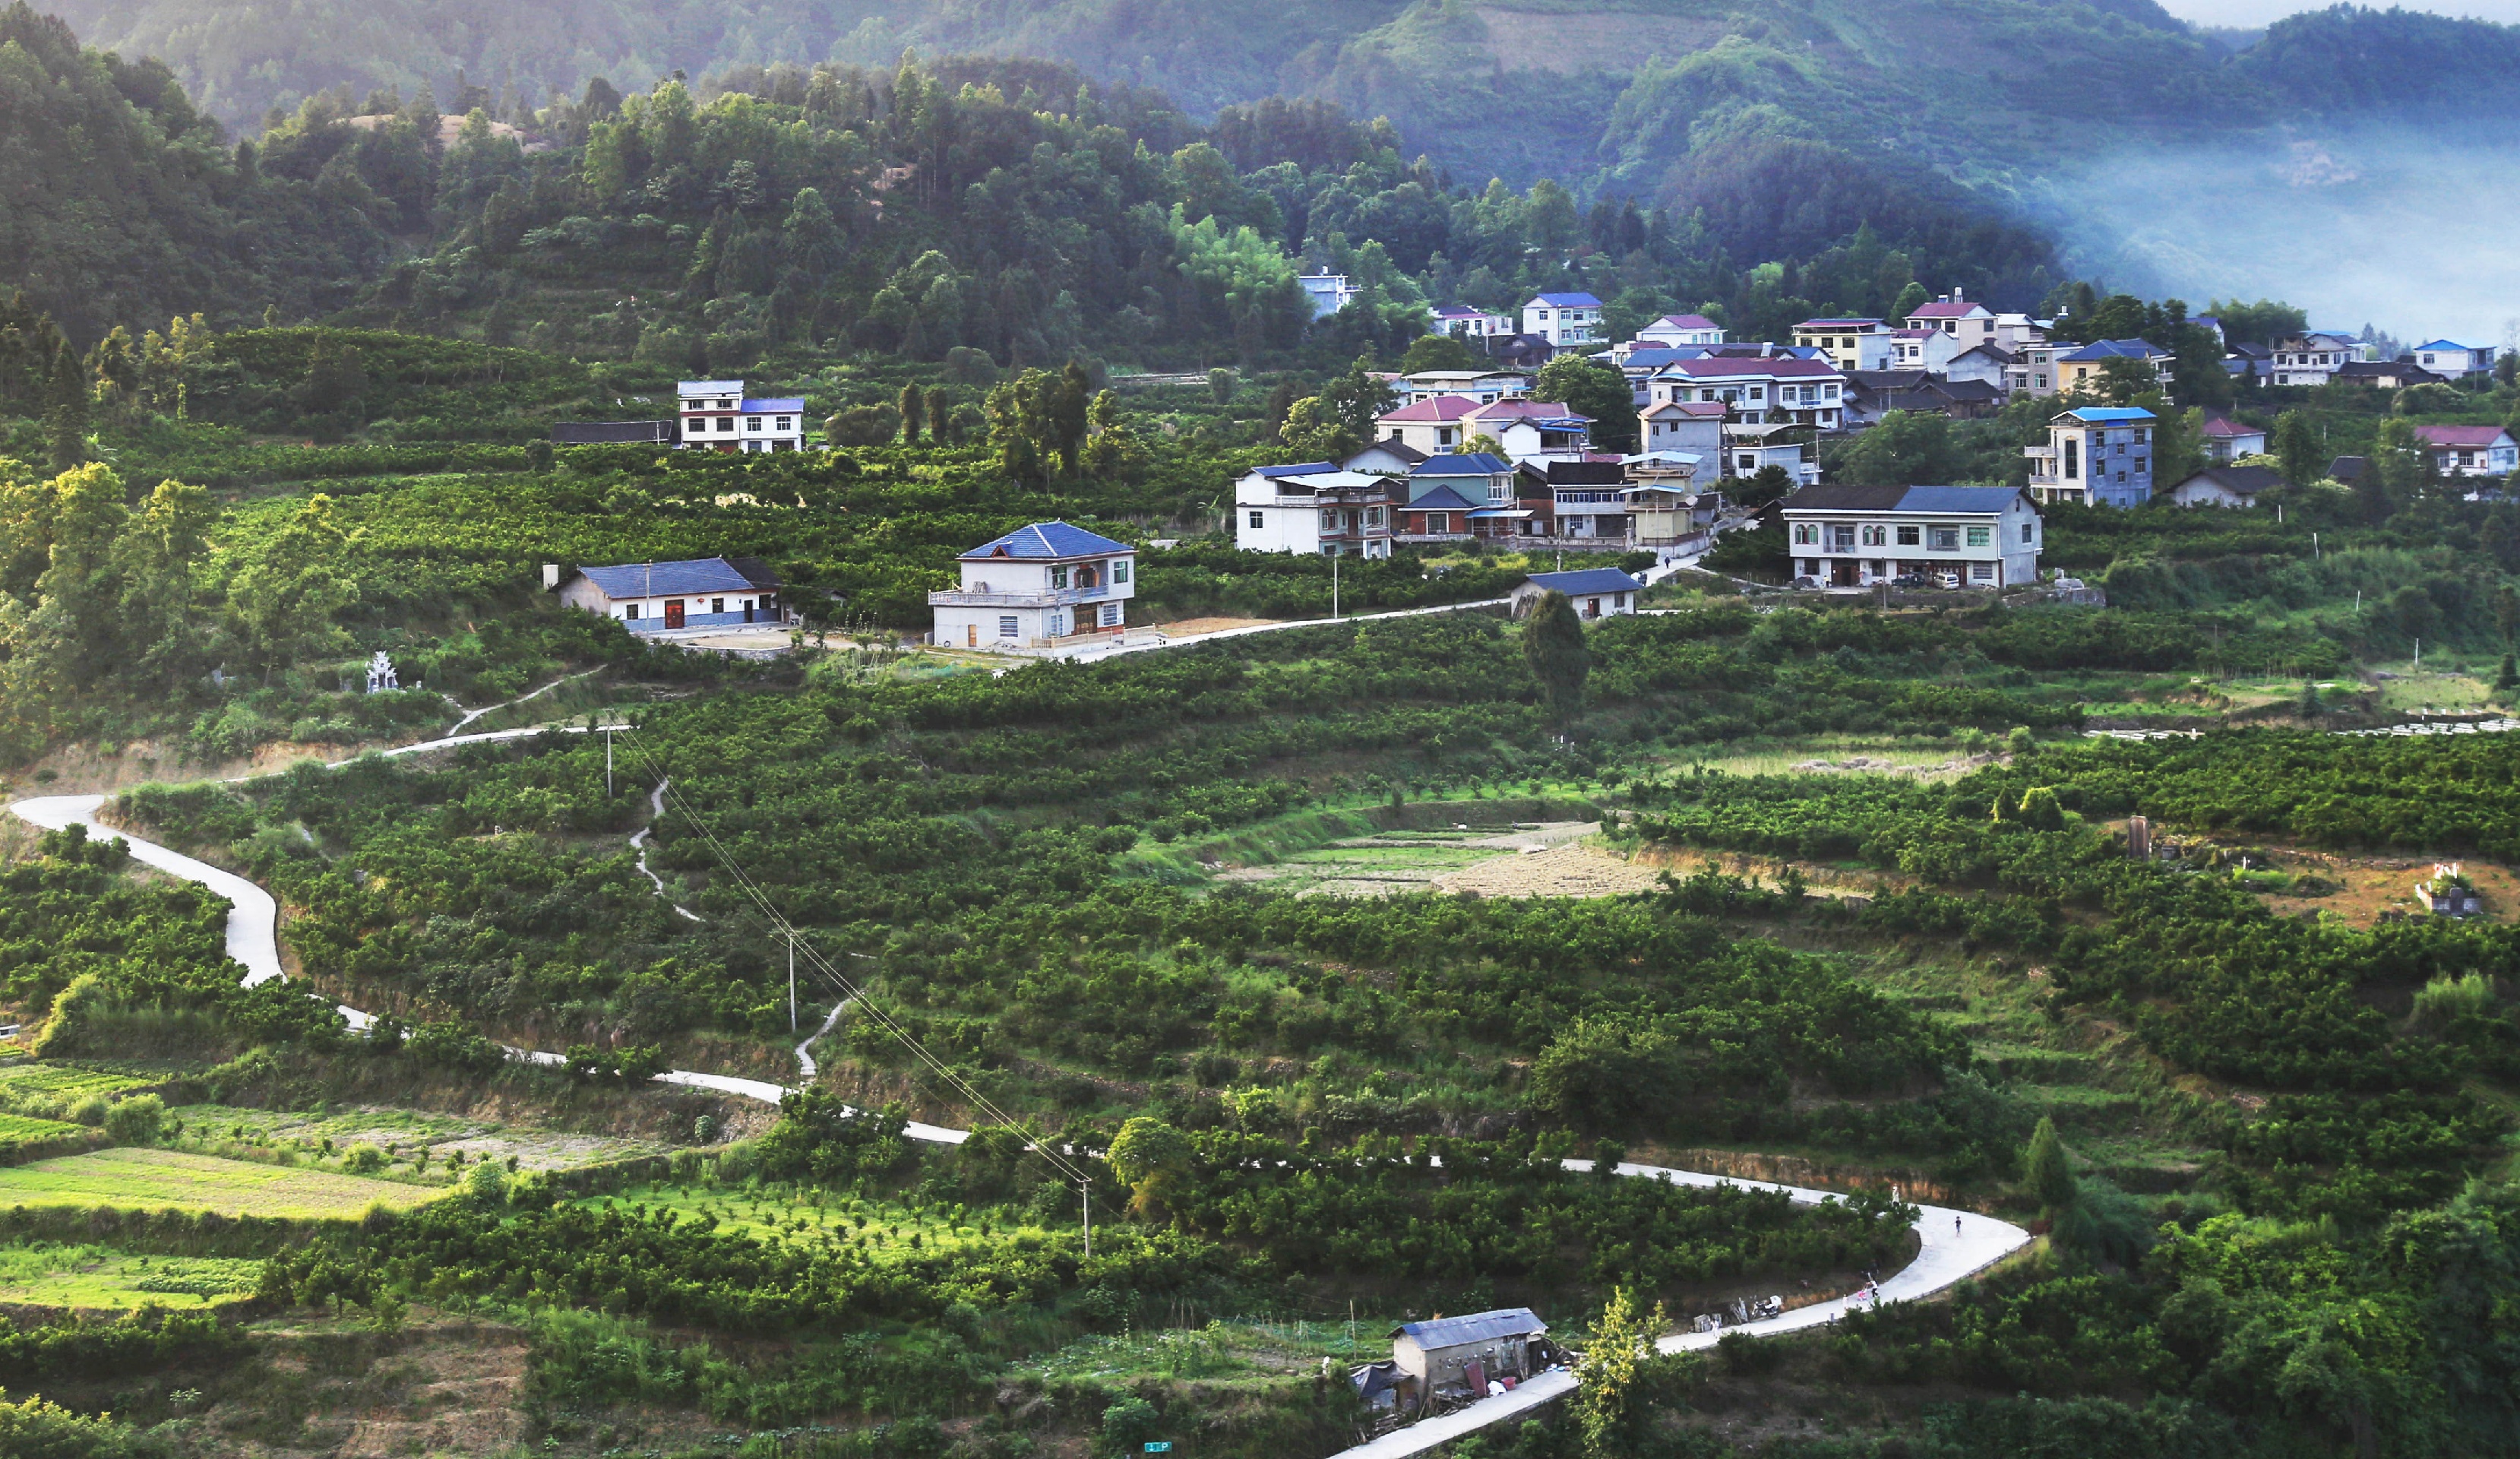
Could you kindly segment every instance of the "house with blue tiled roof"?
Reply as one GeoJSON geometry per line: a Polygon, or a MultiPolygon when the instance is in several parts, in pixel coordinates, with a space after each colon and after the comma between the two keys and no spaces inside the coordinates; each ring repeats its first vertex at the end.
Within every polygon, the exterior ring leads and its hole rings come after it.
{"type": "Polygon", "coordinates": [[[1598,298],[1587,293],[1540,294],[1522,307],[1523,333],[1543,339],[1556,349],[1598,343],[1603,305],[1598,298]]]}
{"type": "Polygon", "coordinates": [[[935,619],[930,641],[940,646],[1003,649],[1039,648],[1086,634],[1120,634],[1125,628],[1125,603],[1135,595],[1135,548],[1059,520],[1025,525],[958,556],[961,586],[927,595],[935,619]]]}
{"type": "Polygon", "coordinates": [[[2044,529],[2040,516],[2025,492],[2015,487],[1822,485],[1803,487],[1778,503],[1798,585],[1847,589],[1886,582],[1925,583],[1957,588],[2002,589],[2036,581],[2044,529]]]}
{"type": "Polygon", "coordinates": [[[802,450],[805,428],[805,400],[801,397],[746,398],[742,380],[678,382],[679,429],[682,447],[745,453],[802,450]]]}
{"type": "Polygon", "coordinates": [[[2030,463],[2028,490],[2039,502],[2134,508],[2150,502],[2154,487],[2153,455],[2158,420],[2151,411],[2138,407],[2083,406],[2051,418],[2048,444],[2023,448],[2030,463]]]}
{"type": "Polygon", "coordinates": [[[2054,356],[2055,386],[2059,392],[2097,390],[2105,380],[2110,360],[2130,360],[2150,368],[2157,384],[2168,387],[2176,359],[2170,352],[2139,339],[2096,341],[2054,356]]]}
{"type": "Polygon", "coordinates": [[[564,606],[613,618],[634,633],[645,635],[753,624],[781,625],[789,619],[779,598],[780,582],[760,559],[712,557],[705,559],[575,568],[564,573],[558,565],[545,565],[545,587],[557,591],[564,606]]]}

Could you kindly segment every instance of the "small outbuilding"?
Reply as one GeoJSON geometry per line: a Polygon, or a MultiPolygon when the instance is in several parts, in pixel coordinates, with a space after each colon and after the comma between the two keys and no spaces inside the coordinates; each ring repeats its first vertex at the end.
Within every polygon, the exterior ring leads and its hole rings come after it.
{"type": "Polygon", "coordinates": [[[1642,586],[1637,578],[1616,569],[1590,569],[1530,574],[1508,597],[1510,615],[1518,619],[1528,616],[1542,595],[1552,590],[1564,594],[1573,604],[1579,616],[1587,620],[1635,614],[1642,586]]]}
{"type": "Polygon", "coordinates": [[[2260,494],[2285,484],[2276,470],[2259,466],[2226,466],[2209,467],[2182,479],[2166,494],[2173,502],[2183,507],[2252,508],[2257,504],[2260,494]]]}
{"type": "Polygon", "coordinates": [[[1418,1403],[1450,1396],[1485,1397],[1489,1383],[1527,1379],[1547,1366],[1544,1338],[1549,1328],[1530,1308],[1516,1307],[1404,1324],[1393,1330],[1393,1359],[1401,1372],[1415,1379],[1418,1403]]]}

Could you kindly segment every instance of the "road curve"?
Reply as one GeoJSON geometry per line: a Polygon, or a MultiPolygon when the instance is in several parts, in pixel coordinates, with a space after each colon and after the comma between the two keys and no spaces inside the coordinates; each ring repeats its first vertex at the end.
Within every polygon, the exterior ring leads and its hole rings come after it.
{"type": "MultiPolygon", "coordinates": [[[[247,968],[247,986],[284,976],[277,952],[277,903],[262,888],[231,873],[96,822],[104,795],[42,798],[15,802],[10,810],[45,830],[80,823],[94,836],[122,840],[136,861],[205,886],[231,900],[226,941],[231,956],[247,968]]],[[[1878,1301],[1910,1300],[1933,1295],[1992,1265],[2028,1243],[2030,1234],[2018,1226],[1974,1212],[1928,1206],[1918,1208],[1919,1256],[1878,1286],[1878,1301]]],[[[1405,1459],[1487,1426],[1513,1418],[1575,1390],[1576,1375],[1561,1371],[1542,1375],[1508,1392],[1405,1428],[1335,1455],[1330,1459],[1405,1459]]],[[[1860,1299],[1844,1298],[1791,1309],[1778,1317],[1707,1333],[1675,1333],[1657,1341],[1660,1351],[1677,1352],[1713,1346],[1726,1332],[1764,1337],[1825,1325],[1859,1306],[1860,1299]]],[[[1616,1174],[1701,1187],[1724,1185],[1784,1192],[1796,1203],[1816,1204],[1838,1197],[1838,1193],[1623,1162],[1616,1174]]],[[[655,1075],[657,1081],[778,1104],[789,1090],[768,1081],[690,1071],[671,1071],[655,1075]]],[[[913,1121],[905,1131],[909,1139],[959,1146],[970,1137],[967,1130],[913,1121]]],[[[562,1055],[516,1049],[515,1056],[539,1065],[562,1065],[562,1055]]],[[[355,1029],[373,1026],[374,1016],[340,1005],[355,1029]]],[[[1591,1172],[1594,1162],[1569,1159],[1567,1169],[1591,1172]]]]}

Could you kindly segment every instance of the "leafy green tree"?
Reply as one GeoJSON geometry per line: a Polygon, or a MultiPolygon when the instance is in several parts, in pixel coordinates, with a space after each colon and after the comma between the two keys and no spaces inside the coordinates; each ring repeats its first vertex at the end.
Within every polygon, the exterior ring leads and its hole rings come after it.
{"type": "Polygon", "coordinates": [[[49,483],[48,563],[33,584],[31,603],[12,599],[0,604],[0,643],[7,651],[6,664],[0,666],[0,686],[12,707],[22,713],[60,706],[84,686],[107,678],[116,666],[115,584],[111,569],[113,546],[128,518],[120,479],[109,467],[93,463],[66,473],[49,483]]]}
{"type": "Polygon", "coordinates": [[[1400,373],[1407,374],[1439,370],[1456,371],[1479,368],[1478,359],[1464,342],[1450,334],[1428,334],[1420,337],[1411,343],[1399,366],[1400,373]]]}
{"type": "Polygon", "coordinates": [[[211,634],[195,575],[206,553],[209,532],[218,511],[202,489],[169,478],[158,485],[117,536],[113,548],[113,568],[119,594],[118,615],[126,661],[138,674],[169,689],[201,672],[211,634]]]}
{"type": "Polygon", "coordinates": [[[1591,670],[1591,658],[1582,623],[1571,601],[1563,594],[1552,589],[1542,594],[1534,605],[1522,632],[1524,660],[1538,681],[1551,711],[1561,723],[1570,721],[1581,712],[1584,686],[1591,670]]]}
{"type": "Polygon", "coordinates": [[[1218,366],[1209,369],[1206,375],[1206,382],[1212,401],[1220,407],[1230,404],[1239,386],[1238,374],[1229,367],[1218,366]]]}
{"type": "Polygon", "coordinates": [[[788,264],[801,271],[818,287],[842,260],[846,249],[832,210],[817,188],[804,187],[795,195],[782,228],[782,251],[788,264]]]}
{"type": "Polygon", "coordinates": [[[925,403],[924,394],[916,383],[904,385],[900,390],[897,406],[901,422],[901,439],[906,443],[915,444],[919,441],[925,415],[925,403]]]}
{"type": "Polygon", "coordinates": [[[2272,445],[2280,463],[2281,476],[2294,487],[2307,487],[2325,477],[2326,460],[2315,428],[2305,413],[2289,409],[2279,416],[2273,435],[2272,445]]]}
{"type": "Polygon", "coordinates": [[[1939,414],[1889,411],[1871,428],[1856,437],[1839,466],[1839,479],[1851,484],[1883,486],[1950,483],[1962,470],[1962,456],[1953,438],[1950,420],[1939,414]]]}
{"type": "Polygon", "coordinates": [[[352,539],[338,522],[334,502],[328,495],[317,494],[271,534],[238,550],[238,565],[228,585],[228,612],[251,661],[268,674],[290,663],[346,648],[348,639],[334,616],[360,600],[360,589],[348,563],[352,539]]]}
{"type": "Polygon", "coordinates": [[[1106,1157],[1115,1174],[1132,1187],[1131,1211],[1150,1219],[1161,1219],[1167,1209],[1165,1200],[1170,1185],[1190,1175],[1196,1154],[1188,1136],[1169,1123],[1148,1117],[1135,1117],[1126,1122],[1110,1146],[1106,1157]]]}
{"type": "Polygon", "coordinates": [[[1533,386],[1534,399],[1564,402],[1576,413],[1593,419],[1592,436],[1596,445],[1606,450],[1635,451],[1639,441],[1638,417],[1630,385],[1624,373],[1614,367],[1574,354],[1559,355],[1542,367],[1533,386]]]}
{"type": "Polygon", "coordinates": [[[315,331],[310,345],[307,373],[295,393],[295,402],[308,415],[335,415],[348,412],[370,388],[361,354],[355,347],[338,340],[330,330],[315,331]]]}
{"type": "Polygon", "coordinates": [[[954,408],[951,395],[944,386],[931,386],[924,394],[923,408],[931,440],[939,444],[953,444],[954,431],[952,413],[954,408]]]}
{"type": "Polygon", "coordinates": [[[2024,1185],[2051,1220],[2073,1205],[2078,1197],[2080,1188],[2052,1118],[2042,1117],[2022,1156],[2024,1185]]]}
{"type": "Polygon", "coordinates": [[[1655,1352],[1654,1341],[1672,1325],[1660,1303],[1648,1314],[1641,1311],[1629,1288],[1615,1287],[1594,1326],[1580,1368],[1580,1383],[1570,1402],[1585,1459],[1628,1459],[1642,1449],[1651,1411],[1646,1400],[1657,1370],[1669,1364],[1655,1352]]]}

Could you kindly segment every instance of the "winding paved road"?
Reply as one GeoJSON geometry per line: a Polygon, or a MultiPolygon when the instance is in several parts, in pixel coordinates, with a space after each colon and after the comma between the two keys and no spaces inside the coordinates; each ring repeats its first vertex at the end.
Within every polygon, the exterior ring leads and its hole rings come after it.
{"type": "MultiPolygon", "coordinates": [[[[277,950],[277,904],[267,891],[244,878],[96,822],[104,795],[40,798],[15,802],[12,812],[49,831],[79,823],[95,837],[121,840],[141,863],[207,887],[232,901],[227,930],[227,950],[247,971],[247,986],[285,977],[277,950]]],[[[1973,1212],[1929,1206],[1918,1208],[1919,1256],[1877,1288],[1879,1301],[1912,1300],[1935,1294],[2005,1257],[2031,1240],[2021,1227],[1973,1212]]],[[[1574,1391],[1578,1378],[1563,1370],[1539,1376],[1508,1392],[1405,1428],[1335,1455],[1331,1459],[1405,1459],[1492,1424],[1507,1421],[1574,1391]]],[[[1667,1353],[1712,1346],[1727,1332],[1765,1337],[1823,1325],[1856,1308],[1860,1299],[1840,1299],[1791,1309],[1780,1316],[1709,1333],[1680,1333],[1661,1338],[1656,1345],[1667,1353]]],[[[1796,1203],[1815,1204],[1834,1198],[1835,1193],[1623,1162],[1617,1174],[1704,1187],[1731,1184],[1750,1189],[1782,1190],[1796,1203]]],[[[656,1081],[778,1104],[789,1090],[770,1081],[686,1071],[657,1073],[656,1081]]],[[[905,1131],[909,1139],[959,1146],[970,1131],[913,1121],[905,1131]]],[[[511,1050],[515,1056],[538,1065],[561,1066],[564,1056],[542,1051],[511,1050]]],[[[353,1028],[364,1030],[376,1022],[372,1015],[337,1004],[353,1028]]],[[[1568,1169],[1590,1172],[1592,1161],[1568,1160],[1568,1169]]],[[[441,741],[406,748],[405,752],[453,743],[441,741]]],[[[507,738],[514,731],[464,739],[507,738]]]]}

